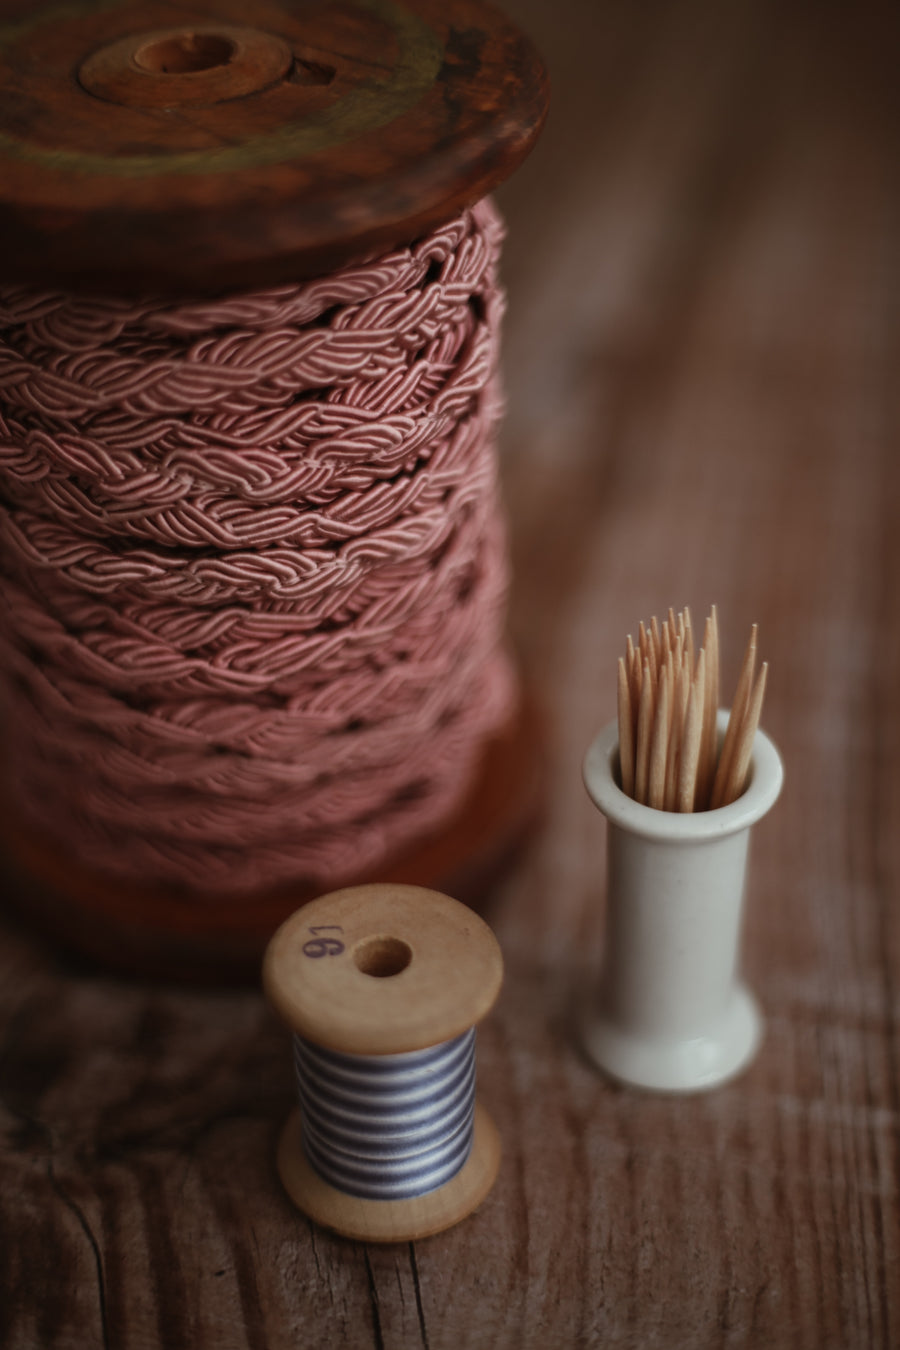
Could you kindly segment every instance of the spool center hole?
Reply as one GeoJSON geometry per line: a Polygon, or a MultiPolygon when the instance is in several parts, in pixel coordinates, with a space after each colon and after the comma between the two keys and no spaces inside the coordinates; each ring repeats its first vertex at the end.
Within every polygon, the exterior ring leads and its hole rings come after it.
{"type": "Polygon", "coordinates": [[[134,58],[137,64],[146,70],[155,74],[179,74],[200,72],[228,65],[236,51],[236,44],[228,38],[217,34],[186,32],[182,34],[173,35],[148,44],[137,51],[134,58]]]}
{"type": "Polygon", "coordinates": [[[412,950],[403,940],[387,936],[377,936],[362,940],[353,950],[353,959],[361,973],[378,978],[385,978],[397,975],[409,965],[413,955],[412,950]]]}

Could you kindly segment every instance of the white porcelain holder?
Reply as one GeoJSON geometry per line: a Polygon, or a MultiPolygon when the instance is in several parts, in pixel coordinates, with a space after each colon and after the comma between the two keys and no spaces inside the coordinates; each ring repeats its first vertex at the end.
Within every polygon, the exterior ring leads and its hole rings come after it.
{"type": "MultiPolygon", "coordinates": [[[[783,782],[783,764],[770,738],[757,731],[747,790],[731,805],[708,811],[683,814],[646,807],[626,795],[618,784],[618,730],[614,721],[599,734],[585,756],[584,777],[588,793],[608,821],[608,890],[606,944],[599,989],[582,1022],[584,1049],[602,1070],[624,1082],[652,1090],[685,1092],[709,1089],[741,1072],[753,1058],[761,1039],[763,1021],[753,996],[736,975],[750,829],[775,803],[783,782]]],[[[728,713],[719,711],[719,732],[723,734],[728,713]]]]}

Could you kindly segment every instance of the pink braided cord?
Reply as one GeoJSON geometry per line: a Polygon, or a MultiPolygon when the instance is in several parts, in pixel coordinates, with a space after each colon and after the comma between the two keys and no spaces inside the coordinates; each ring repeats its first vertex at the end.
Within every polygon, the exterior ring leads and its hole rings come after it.
{"type": "Polygon", "coordinates": [[[0,609],[0,677],[8,709],[6,772],[23,818],[106,875],[226,897],[299,879],[325,886],[360,873],[441,823],[465,794],[483,739],[507,717],[515,688],[502,645],[506,573],[493,432],[500,409],[495,370],[503,297],[495,276],[502,226],[485,201],[410,248],[310,283],[191,304],[72,296],[19,287],[0,288],[0,558],[5,578],[0,609]]]}

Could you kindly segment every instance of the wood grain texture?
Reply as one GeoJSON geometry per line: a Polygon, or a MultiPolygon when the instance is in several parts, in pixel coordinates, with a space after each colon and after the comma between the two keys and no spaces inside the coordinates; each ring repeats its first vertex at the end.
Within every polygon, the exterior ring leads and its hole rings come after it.
{"type": "Polygon", "coordinates": [[[65,964],[9,924],[2,935],[0,1341],[8,1350],[179,1347],[268,1350],[325,1346],[492,1350],[598,1347],[656,1350],[757,1347],[863,1350],[900,1344],[900,701],[899,214],[896,8],[737,1],[732,4],[507,0],[548,57],[556,98],[545,140],[509,187],[506,483],[514,530],[516,635],[545,704],[549,729],[547,822],[493,904],[508,977],[497,1007],[480,1030],[480,1096],[501,1130],[505,1158],[492,1196],[465,1225],[413,1246],[367,1247],[317,1232],[283,1200],[274,1169],[275,1142],[292,1094],[287,1039],[256,993],[184,993],[101,979],[65,964]],[[615,655],[638,617],[688,603],[698,616],[716,601],[722,630],[722,688],[734,688],[741,653],[727,644],[756,620],[770,669],[764,722],[787,764],[784,796],[754,834],[745,941],[745,972],[767,1015],[767,1040],[745,1077],[706,1097],[666,1099],[615,1088],[593,1073],[572,1045],[571,1012],[578,985],[595,979],[603,931],[603,827],[580,786],[579,761],[594,732],[615,714],[615,655]]]}

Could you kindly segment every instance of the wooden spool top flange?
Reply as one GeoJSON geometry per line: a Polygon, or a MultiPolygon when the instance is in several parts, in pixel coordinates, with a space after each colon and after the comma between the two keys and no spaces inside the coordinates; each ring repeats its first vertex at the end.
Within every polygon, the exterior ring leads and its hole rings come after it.
{"type": "Polygon", "coordinates": [[[394,884],[375,884],[339,890],[309,903],[285,922],[272,938],[265,957],[263,976],[267,997],[291,1030],[320,1046],[343,1053],[369,1055],[406,1053],[450,1040],[479,1022],[494,1004],[502,981],[502,955],[492,931],[472,910],[445,895],[419,887],[394,884]]]}
{"type": "Polygon", "coordinates": [[[263,0],[250,10],[239,0],[41,0],[0,0],[0,280],[26,280],[109,292],[199,294],[303,279],[416,238],[494,188],[520,163],[538,135],[547,107],[547,82],[540,59],[525,36],[482,0],[263,0]]]}

